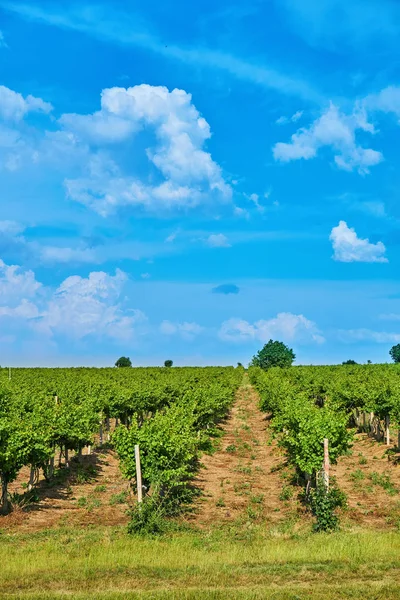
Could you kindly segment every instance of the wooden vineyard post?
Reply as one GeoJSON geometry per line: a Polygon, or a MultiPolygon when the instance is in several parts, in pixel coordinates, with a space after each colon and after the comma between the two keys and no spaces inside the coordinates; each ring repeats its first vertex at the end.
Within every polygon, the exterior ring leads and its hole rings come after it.
{"type": "Polygon", "coordinates": [[[324,485],[327,491],[329,488],[329,472],[330,468],[329,455],[329,442],[327,438],[325,438],[324,441],[324,460],[323,475],[323,479],[324,485]]]}
{"type": "Polygon", "coordinates": [[[135,445],[135,457],[136,473],[137,491],[138,503],[141,504],[143,500],[142,495],[142,478],[141,471],[140,454],[139,445],[135,445]]]}
{"type": "Polygon", "coordinates": [[[385,421],[386,439],[386,445],[389,446],[390,446],[390,416],[387,414],[385,417],[385,421]]]}

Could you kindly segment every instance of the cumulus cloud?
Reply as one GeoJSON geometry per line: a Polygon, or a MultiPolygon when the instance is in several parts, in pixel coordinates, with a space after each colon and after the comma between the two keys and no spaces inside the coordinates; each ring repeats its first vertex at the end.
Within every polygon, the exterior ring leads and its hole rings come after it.
{"type": "Polygon", "coordinates": [[[21,94],[14,91],[0,84],[0,118],[6,121],[20,121],[30,112],[37,112],[50,113],[53,108],[51,104],[39,98],[29,95],[24,98],[21,94]]]}
{"type": "Polygon", "coordinates": [[[383,160],[383,155],[378,151],[360,146],[356,140],[356,131],[361,130],[371,134],[375,133],[374,126],[368,122],[367,115],[364,108],[357,106],[351,115],[344,115],[332,102],[327,110],[307,128],[302,128],[292,135],[289,143],[278,142],[273,149],[274,160],[285,162],[302,159],[308,160],[316,157],[320,149],[330,146],[334,153],[334,160],[338,168],[350,171],[356,170],[362,175],[369,174],[369,168],[378,164],[383,160]]]}
{"type": "Polygon", "coordinates": [[[58,121],[65,132],[72,135],[82,143],[87,144],[95,151],[98,146],[108,146],[131,139],[138,130],[154,134],[156,141],[154,146],[142,149],[149,162],[157,169],[159,182],[150,185],[139,177],[123,172],[116,161],[102,155],[94,155],[88,163],[84,174],[80,177],[66,179],[66,188],[70,197],[89,206],[102,214],[106,214],[121,205],[137,205],[155,209],[160,208],[193,207],[210,200],[230,201],[232,192],[230,185],[225,182],[221,169],[204,147],[211,134],[209,125],[193,104],[191,95],[183,90],[175,89],[170,91],[165,87],[144,84],[128,88],[112,88],[103,90],[101,98],[101,110],[89,115],[66,114],[58,121]]]}
{"type": "Polygon", "coordinates": [[[329,238],[332,243],[334,254],[333,256],[334,260],[342,262],[374,262],[385,263],[389,260],[384,256],[386,249],[383,243],[379,241],[376,244],[370,243],[368,239],[362,239],[358,237],[354,229],[349,227],[345,221],[340,221],[338,226],[333,228],[329,238]]]}
{"type": "Polygon", "coordinates": [[[210,234],[206,240],[205,240],[207,245],[211,247],[224,247],[226,248],[231,246],[227,237],[223,234],[210,234]]]}
{"type": "Polygon", "coordinates": [[[87,278],[75,275],[65,279],[55,291],[42,285],[36,281],[34,273],[16,266],[9,266],[0,260],[0,318],[11,317],[19,320],[34,332],[51,336],[63,336],[75,339],[81,339],[87,336],[104,337],[119,339],[130,339],[138,326],[146,321],[145,315],[139,310],[123,310],[120,301],[121,293],[127,278],[123,272],[117,269],[115,275],[110,275],[104,272],[91,272],[87,278]]]}
{"type": "Polygon", "coordinates": [[[264,343],[273,338],[279,338],[286,342],[309,343],[321,343],[325,341],[315,323],[302,315],[297,315],[290,313],[280,313],[275,317],[268,320],[261,320],[251,323],[245,320],[237,318],[230,319],[222,323],[219,332],[219,336],[223,341],[234,342],[246,342],[256,340],[264,343]]]}
{"type": "Polygon", "coordinates": [[[170,336],[177,335],[187,340],[191,340],[198,335],[203,331],[203,327],[194,322],[188,322],[178,323],[165,320],[160,324],[160,331],[163,335],[170,336]]]}
{"type": "Polygon", "coordinates": [[[212,293],[217,294],[229,295],[230,294],[238,294],[240,290],[240,289],[237,285],[233,284],[222,284],[218,286],[217,286],[212,289],[212,293]]]}
{"type": "Polygon", "coordinates": [[[88,335],[104,335],[111,338],[126,339],[131,337],[134,325],[143,321],[145,317],[141,311],[133,311],[132,316],[126,316],[117,302],[126,279],[126,275],[117,268],[115,277],[104,272],[91,272],[87,278],[76,276],[69,276],[56,290],[42,314],[39,328],[50,333],[57,332],[76,339],[82,338],[88,335]]]}
{"type": "Polygon", "coordinates": [[[41,283],[36,280],[34,272],[30,270],[25,270],[16,265],[6,265],[4,261],[0,259],[0,303],[11,303],[25,299],[34,297],[41,287],[41,283]]]}

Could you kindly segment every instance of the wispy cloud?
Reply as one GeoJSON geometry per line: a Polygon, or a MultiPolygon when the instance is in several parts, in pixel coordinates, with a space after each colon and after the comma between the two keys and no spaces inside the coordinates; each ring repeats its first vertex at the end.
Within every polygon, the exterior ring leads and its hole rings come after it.
{"type": "Polygon", "coordinates": [[[3,33],[0,29],[0,48],[7,48],[8,46],[8,44],[7,44],[3,33]]]}
{"type": "Polygon", "coordinates": [[[304,80],[284,73],[268,65],[261,64],[256,60],[242,59],[231,54],[203,47],[185,47],[173,44],[166,44],[142,25],[139,30],[137,24],[139,20],[131,13],[126,13],[115,10],[112,6],[104,7],[89,5],[72,5],[67,8],[59,8],[53,5],[43,7],[33,4],[0,1],[0,7],[14,13],[27,20],[45,23],[52,26],[81,32],[98,39],[122,45],[138,47],[168,58],[192,65],[224,71],[241,80],[250,82],[287,95],[294,96],[318,103],[322,100],[321,95],[313,86],[304,80]]]}
{"type": "Polygon", "coordinates": [[[276,0],[277,5],[285,11],[289,22],[295,31],[299,33],[308,44],[329,47],[334,47],[342,51],[350,46],[354,48],[361,47],[365,50],[376,49],[376,47],[390,47],[390,44],[397,43],[399,31],[400,7],[398,2],[390,0],[350,0],[317,0],[276,0]]]}

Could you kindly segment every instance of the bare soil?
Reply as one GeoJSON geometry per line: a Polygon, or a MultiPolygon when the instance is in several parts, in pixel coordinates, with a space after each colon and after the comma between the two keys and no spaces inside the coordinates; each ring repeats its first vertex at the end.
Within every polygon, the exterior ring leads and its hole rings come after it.
{"type": "MultiPolygon", "coordinates": [[[[5,529],[16,529],[27,532],[69,525],[76,526],[101,525],[118,525],[128,523],[126,512],[128,505],[125,500],[128,485],[120,473],[118,458],[112,450],[100,448],[90,455],[84,454],[80,463],[73,457],[69,470],[61,467],[54,482],[47,483],[42,476],[34,491],[35,497],[33,502],[23,506],[14,505],[14,511],[7,516],[0,517],[0,528],[5,529]]],[[[23,494],[26,490],[26,484],[29,479],[29,469],[24,467],[19,474],[18,478],[10,487],[10,494],[23,494]]]]}
{"type": "Polygon", "coordinates": [[[204,456],[202,460],[203,465],[195,481],[202,493],[195,506],[196,512],[192,518],[199,527],[206,527],[219,523],[227,523],[240,519],[248,522],[262,518],[272,523],[277,523],[285,519],[291,514],[302,510],[292,498],[282,498],[282,491],[285,486],[285,479],[288,475],[283,454],[271,436],[268,417],[258,409],[258,395],[245,376],[244,383],[238,390],[236,402],[223,426],[224,434],[220,443],[220,447],[214,454],[204,456]]]}
{"type": "Polygon", "coordinates": [[[348,502],[348,510],[343,514],[344,520],[348,519],[350,523],[379,528],[400,526],[400,455],[397,451],[396,445],[392,444],[389,448],[383,443],[373,439],[364,434],[357,434],[351,454],[340,458],[338,464],[332,468],[332,474],[337,478],[337,482],[341,490],[345,492],[348,502]]]}

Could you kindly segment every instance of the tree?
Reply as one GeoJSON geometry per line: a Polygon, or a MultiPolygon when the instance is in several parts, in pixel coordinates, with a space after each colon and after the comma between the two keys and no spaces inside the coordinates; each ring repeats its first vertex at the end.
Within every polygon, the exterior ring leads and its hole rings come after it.
{"type": "Polygon", "coordinates": [[[395,363],[400,363],[400,344],[397,344],[390,349],[389,353],[392,359],[395,363]]]}
{"type": "Polygon", "coordinates": [[[291,366],[296,357],[292,349],[285,345],[284,343],[270,339],[264,346],[253,358],[251,364],[253,366],[258,366],[265,370],[271,367],[281,367],[283,368],[291,366]]]}
{"type": "Polygon", "coordinates": [[[348,360],[343,362],[342,361],[342,365],[354,365],[358,364],[357,362],[351,359],[348,360]]]}
{"type": "Polygon", "coordinates": [[[119,368],[126,367],[132,367],[132,365],[131,361],[129,357],[121,357],[116,361],[115,366],[119,368]]]}
{"type": "Polygon", "coordinates": [[[165,367],[169,368],[173,366],[173,361],[169,359],[167,360],[165,360],[164,365],[165,367]]]}

